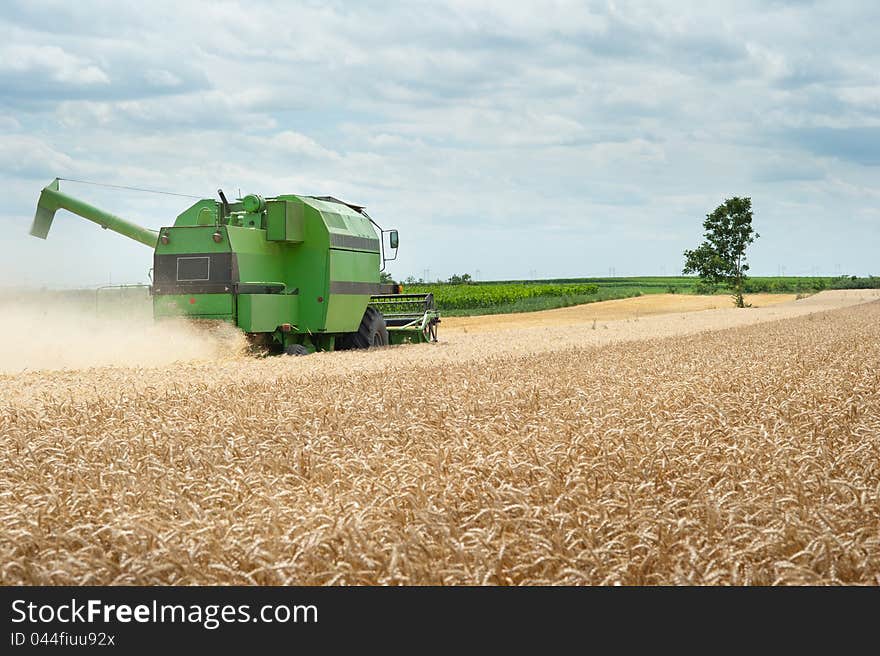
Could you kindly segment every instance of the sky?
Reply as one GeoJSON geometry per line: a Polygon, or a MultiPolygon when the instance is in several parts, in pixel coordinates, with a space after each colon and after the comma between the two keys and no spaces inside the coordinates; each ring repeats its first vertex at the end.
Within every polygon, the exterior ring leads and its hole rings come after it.
{"type": "MultiPolygon", "coordinates": [[[[397,279],[470,274],[480,280],[680,274],[684,250],[700,244],[704,216],[730,196],[751,196],[759,239],[749,248],[752,275],[877,275],[880,238],[880,4],[872,2],[499,2],[206,2],[2,1],[0,11],[0,185],[6,198],[0,210],[0,286],[78,287],[147,281],[151,249],[61,211],[46,242],[27,235],[40,189],[56,177],[214,197],[220,187],[231,197],[240,193],[332,195],[365,206],[379,225],[400,230],[400,252],[388,270],[397,279]]],[[[193,199],[62,182],[62,190],[148,227],[169,226],[193,199]]]]}

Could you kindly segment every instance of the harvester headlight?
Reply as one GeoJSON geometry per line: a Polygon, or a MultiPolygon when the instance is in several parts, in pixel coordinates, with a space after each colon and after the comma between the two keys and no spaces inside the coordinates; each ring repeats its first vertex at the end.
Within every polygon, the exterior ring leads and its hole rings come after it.
{"type": "Polygon", "coordinates": [[[220,231],[216,231],[212,234],[212,238],[216,243],[220,243],[223,239],[222,234],[220,231]]]}
{"type": "Polygon", "coordinates": [[[160,242],[164,245],[168,244],[170,240],[167,234],[163,234],[160,238],[160,242]]]}

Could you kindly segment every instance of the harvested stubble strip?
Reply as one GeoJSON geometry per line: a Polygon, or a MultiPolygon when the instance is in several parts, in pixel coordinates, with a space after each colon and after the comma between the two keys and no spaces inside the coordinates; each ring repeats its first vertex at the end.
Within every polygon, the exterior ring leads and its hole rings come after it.
{"type": "Polygon", "coordinates": [[[124,372],[96,369],[62,381],[39,403],[8,403],[0,409],[0,583],[712,583],[880,583],[880,304],[874,303],[822,314],[684,337],[582,347],[566,343],[534,353],[518,348],[490,348],[478,358],[438,356],[435,362],[418,362],[406,348],[377,366],[374,354],[316,357],[313,364],[265,361],[238,366],[185,365],[146,374],[147,384],[127,387],[124,372]],[[157,372],[177,373],[163,382],[157,372]],[[78,397],[78,385],[93,390],[78,397]]]}

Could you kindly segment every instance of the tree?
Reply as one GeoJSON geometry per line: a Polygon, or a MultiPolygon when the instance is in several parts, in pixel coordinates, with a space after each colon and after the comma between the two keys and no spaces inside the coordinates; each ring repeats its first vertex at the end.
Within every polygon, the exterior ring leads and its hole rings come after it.
{"type": "Polygon", "coordinates": [[[697,249],[684,251],[685,261],[684,274],[697,273],[703,282],[710,285],[725,284],[731,288],[736,306],[740,308],[745,307],[743,296],[743,288],[749,266],[746,262],[745,248],[761,236],[752,229],[752,217],[751,198],[732,197],[726,200],[709,215],[703,223],[704,233],[704,241],[697,249]]]}
{"type": "Polygon", "coordinates": [[[455,274],[451,276],[448,280],[449,283],[454,284],[470,284],[472,281],[471,275],[467,273],[461,275],[455,274]]]}
{"type": "Polygon", "coordinates": [[[380,274],[380,283],[395,283],[390,273],[383,270],[380,274]]]}

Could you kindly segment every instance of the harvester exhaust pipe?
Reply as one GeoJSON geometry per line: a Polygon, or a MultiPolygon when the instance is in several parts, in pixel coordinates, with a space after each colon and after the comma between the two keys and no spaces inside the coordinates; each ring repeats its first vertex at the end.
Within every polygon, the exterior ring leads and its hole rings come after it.
{"type": "Polygon", "coordinates": [[[143,227],[125,220],[63,193],[59,192],[59,179],[57,178],[42,190],[38,203],[33,223],[30,232],[32,236],[46,239],[52,224],[55,213],[58,209],[64,209],[96,223],[106,229],[109,229],[155,249],[158,239],[158,232],[143,227]]]}

